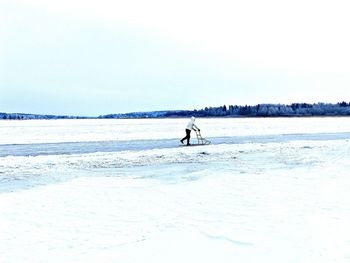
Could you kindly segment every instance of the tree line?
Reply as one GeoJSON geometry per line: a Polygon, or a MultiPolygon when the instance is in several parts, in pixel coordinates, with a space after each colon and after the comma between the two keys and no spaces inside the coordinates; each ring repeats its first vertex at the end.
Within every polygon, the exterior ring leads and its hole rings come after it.
{"type": "Polygon", "coordinates": [[[248,105],[243,106],[233,105],[229,105],[228,107],[225,105],[218,107],[207,107],[203,109],[193,111],[192,115],[199,117],[214,117],[235,116],[258,117],[279,117],[284,116],[289,117],[296,116],[350,116],[350,103],[344,102],[340,102],[335,104],[327,103],[317,103],[313,104],[303,103],[293,103],[288,105],[282,104],[260,104],[252,106],[248,105]]]}
{"type": "Polygon", "coordinates": [[[18,120],[33,119],[67,119],[98,118],[108,119],[109,118],[125,119],[136,118],[174,118],[194,116],[197,117],[292,117],[315,116],[350,116],[350,102],[343,101],[335,104],[329,103],[316,103],[312,104],[304,103],[280,104],[260,104],[252,106],[250,105],[234,105],[214,107],[206,107],[202,109],[188,110],[153,111],[147,112],[136,112],[120,114],[113,114],[103,115],[96,117],[68,116],[48,115],[41,115],[18,113],[0,113],[0,119],[14,119],[18,120]]]}
{"type": "Polygon", "coordinates": [[[315,116],[350,116],[350,102],[340,102],[335,104],[327,103],[320,103],[310,104],[306,103],[278,104],[260,104],[252,106],[248,105],[243,106],[239,105],[231,105],[227,106],[225,105],[217,107],[206,107],[202,109],[188,110],[167,111],[137,112],[121,114],[100,115],[99,118],[126,118],[124,119],[133,118],[167,118],[188,117],[192,116],[199,117],[292,117],[315,116]]]}

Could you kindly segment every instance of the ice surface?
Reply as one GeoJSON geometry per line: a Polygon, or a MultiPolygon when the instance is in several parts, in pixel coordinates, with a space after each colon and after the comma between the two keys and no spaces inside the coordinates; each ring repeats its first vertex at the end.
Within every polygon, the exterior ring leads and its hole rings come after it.
{"type": "MultiPolygon", "coordinates": [[[[80,120],[69,122],[52,121],[50,129],[46,121],[0,122],[1,134],[8,134],[4,144],[0,146],[0,262],[242,262],[350,262],[350,193],[350,157],[349,118],[307,118],[303,119],[210,119],[198,120],[198,126],[209,127],[208,135],[216,144],[200,147],[178,147],[174,129],[187,120],[134,120],[130,121],[80,120]],[[130,131],[119,134],[114,129],[124,123],[134,123],[130,131]],[[76,138],[85,128],[92,132],[88,137],[76,138]],[[55,125],[64,125],[64,133],[56,132],[55,125]],[[30,134],[16,134],[19,125],[30,134]],[[157,136],[152,137],[152,129],[158,127],[157,136]],[[162,127],[169,124],[173,125],[170,132],[162,127]]],[[[208,131],[202,127],[203,135],[208,131]]]]}
{"type": "MultiPolygon", "coordinates": [[[[0,121],[0,145],[7,144],[22,144],[45,143],[70,142],[105,141],[144,140],[175,139],[184,137],[188,119],[127,119],[123,120],[109,119],[93,120],[33,120],[21,121],[17,120],[7,121],[0,121]]],[[[218,137],[247,136],[252,135],[256,136],[269,135],[294,134],[327,133],[331,133],[350,132],[350,123],[347,117],[342,117],[338,118],[239,118],[235,119],[227,118],[203,119],[197,119],[196,123],[201,129],[203,137],[218,137]]]]}

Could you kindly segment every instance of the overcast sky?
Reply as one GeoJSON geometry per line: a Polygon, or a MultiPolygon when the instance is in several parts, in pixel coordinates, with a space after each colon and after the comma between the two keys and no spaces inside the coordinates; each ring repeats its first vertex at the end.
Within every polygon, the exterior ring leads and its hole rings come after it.
{"type": "Polygon", "coordinates": [[[111,0],[0,0],[0,112],[17,112],[82,115],[96,115],[123,112],[170,109],[190,109],[231,104],[281,103],[302,102],[327,102],[350,101],[350,4],[346,1],[295,0],[291,1],[271,0],[212,1],[182,0],[173,1],[157,0],[129,0],[125,1],[111,0]]]}

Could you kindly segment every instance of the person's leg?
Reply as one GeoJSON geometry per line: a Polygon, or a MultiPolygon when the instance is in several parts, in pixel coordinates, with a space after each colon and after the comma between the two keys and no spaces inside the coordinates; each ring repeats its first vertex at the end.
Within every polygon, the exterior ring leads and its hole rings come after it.
{"type": "Polygon", "coordinates": [[[190,133],[191,131],[187,129],[186,130],[186,135],[182,140],[181,138],[181,143],[183,143],[187,138],[187,145],[189,142],[190,137],[190,133]]]}
{"type": "Polygon", "coordinates": [[[186,132],[186,136],[180,140],[182,144],[184,141],[184,140],[188,139],[187,138],[187,129],[184,131],[186,132]]]}
{"type": "Polygon", "coordinates": [[[190,136],[191,130],[187,129],[186,129],[186,133],[187,143],[188,146],[190,143],[190,136]]]}

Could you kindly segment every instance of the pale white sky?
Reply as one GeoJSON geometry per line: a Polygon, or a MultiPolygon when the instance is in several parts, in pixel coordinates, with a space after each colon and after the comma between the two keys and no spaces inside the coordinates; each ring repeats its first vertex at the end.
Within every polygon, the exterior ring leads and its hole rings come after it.
{"type": "Polygon", "coordinates": [[[69,0],[36,1],[0,0],[0,111],[13,112],[96,115],[108,113],[168,109],[189,109],[226,104],[237,104],[350,101],[350,36],[348,29],[350,22],[350,4],[346,1],[256,1],[198,1],[194,0],[166,1],[157,0],[143,1],[111,1],[107,0],[91,1],[69,0]]]}

